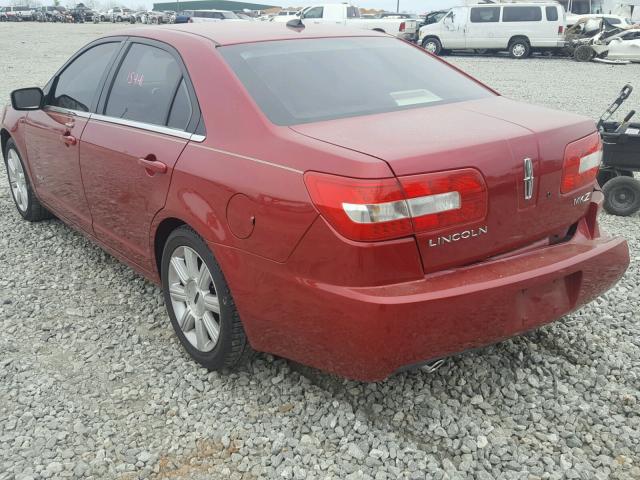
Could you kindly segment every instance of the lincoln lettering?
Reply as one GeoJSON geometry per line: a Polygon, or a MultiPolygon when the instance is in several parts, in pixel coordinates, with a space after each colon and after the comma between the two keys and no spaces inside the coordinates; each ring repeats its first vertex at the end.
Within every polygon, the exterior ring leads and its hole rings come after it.
{"type": "Polygon", "coordinates": [[[441,236],[434,238],[429,239],[428,244],[429,247],[435,247],[447,244],[461,240],[473,238],[478,237],[482,235],[487,234],[488,230],[488,226],[485,225],[476,229],[472,229],[454,233],[450,235],[445,236],[441,236]]]}

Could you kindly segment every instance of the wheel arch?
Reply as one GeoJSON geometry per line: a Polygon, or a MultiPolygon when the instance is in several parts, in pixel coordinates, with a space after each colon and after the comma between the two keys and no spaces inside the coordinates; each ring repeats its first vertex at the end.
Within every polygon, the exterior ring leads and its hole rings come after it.
{"type": "Polygon", "coordinates": [[[428,34],[423,37],[422,42],[423,42],[428,39],[432,38],[438,40],[441,44],[442,46],[442,41],[438,35],[434,34],[428,34]]]}
{"type": "Polygon", "coordinates": [[[530,39],[525,35],[513,35],[509,40],[507,44],[509,46],[514,42],[517,40],[522,40],[526,41],[529,45],[530,46],[531,44],[530,39]]]}
{"type": "Polygon", "coordinates": [[[0,129],[0,146],[3,158],[4,158],[6,145],[9,140],[11,136],[8,130],[4,128],[0,129]]]}
{"type": "Polygon", "coordinates": [[[186,225],[193,229],[193,227],[186,222],[176,217],[167,217],[160,221],[153,233],[153,241],[152,245],[154,256],[155,264],[159,276],[161,273],[162,255],[167,239],[174,230],[182,226],[186,225]]]}

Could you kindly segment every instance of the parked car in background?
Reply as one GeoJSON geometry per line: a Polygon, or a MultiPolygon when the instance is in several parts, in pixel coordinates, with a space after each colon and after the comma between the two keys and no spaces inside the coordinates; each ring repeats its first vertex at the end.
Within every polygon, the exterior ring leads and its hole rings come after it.
{"type": "Polygon", "coordinates": [[[4,22],[9,20],[8,19],[7,15],[4,10],[4,7],[0,7],[0,22],[4,22]]]}
{"type": "Polygon", "coordinates": [[[78,3],[76,6],[68,11],[72,18],[75,23],[93,22],[97,13],[82,3],[78,3]]]}
{"type": "Polygon", "coordinates": [[[305,23],[314,24],[336,24],[378,31],[391,34],[403,39],[410,40],[415,40],[417,35],[417,20],[400,18],[383,18],[369,19],[361,18],[359,9],[355,6],[343,3],[339,4],[327,4],[310,6],[305,8],[300,11],[298,17],[302,19],[305,23]]]}
{"type": "Polygon", "coordinates": [[[239,19],[247,21],[254,21],[255,19],[255,18],[243,12],[234,12],[238,17],[239,19]]]}
{"type": "Polygon", "coordinates": [[[131,9],[124,7],[117,7],[106,11],[109,16],[109,20],[114,23],[119,22],[129,22],[134,14],[134,13],[131,9]]]}
{"type": "Polygon", "coordinates": [[[419,42],[428,51],[437,55],[450,50],[475,50],[508,51],[511,57],[519,59],[528,57],[535,50],[551,50],[562,49],[565,45],[564,35],[565,31],[564,9],[556,2],[539,3],[483,4],[455,7],[437,22],[421,27],[419,31],[419,42]]]}
{"type": "Polygon", "coordinates": [[[192,23],[191,19],[193,15],[194,11],[190,10],[187,10],[176,13],[175,16],[174,23],[179,24],[188,23],[192,23]]]}
{"type": "Polygon", "coordinates": [[[281,10],[275,15],[270,18],[273,22],[281,23],[285,23],[293,18],[297,17],[296,16],[299,12],[299,10],[281,10]]]}
{"type": "Polygon", "coordinates": [[[419,23],[419,27],[426,25],[428,25],[439,22],[449,11],[449,9],[445,10],[439,10],[430,12],[426,14],[423,20],[419,23]]]}
{"type": "Polygon", "coordinates": [[[406,19],[412,19],[418,21],[420,20],[417,14],[408,13],[388,12],[382,12],[377,14],[374,18],[383,18],[406,19]]]}
{"type": "Polygon", "coordinates": [[[194,10],[191,19],[192,23],[210,22],[231,21],[243,21],[236,14],[231,11],[219,10],[194,10]]]}
{"type": "Polygon", "coordinates": [[[168,12],[156,11],[146,11],[144,12],[139,12],[135,14],[136,21],[141,23],[148,24],[160,24],[171,23],[171,16],[168,12]]]}
{"type": "Polygon", "coordinates": [[[12,91],[12,105],[0,112],[0,137],[11,193],[18,213],[28,222],[56,216],[162,287],[165,307],[177,337],[192,358],[206,368],[223,370],[242,362],[251,347],[358,380],[378,381],[398,370],[482,346],[538,328],[584,305],[614,286],[630,263],[626,240],[608,236],[597,224],[603,196],[595,184],[603,147],[593,119],[509,100],[439,59],[392,36],[359,29],[330,26],[294,29],[273,23],[221,22],[200,25],[138,28],[98,39],[77,52],[42,89],[36,87],[12,91]]]}
{"type": "Polygon", "coordinates": [[[35,12],[35,7],[25,6],[7,6],[2,8],[5,15],[5,21],[27,21],[32,20],[35,12]]]}
{"type": "Polygon", "coordinates": [[[566,14],[566,23],[567,29],[575,24],[580,20],[585,19],[600,19],[604,18],[610,25],[614,26],[618,26],[623,28],[632,26],[635,23],[629,18],[616,15],[606,14],[586,14],[582,15],[574,14],[566,14]]]}
{"type": "Polygon", "coordinates": [[[42,6],[36,10],[33,17],[35,21],[44,22],[67,22],[71,18],[66,8],[62,6],[42,6]]]}
{"type": "Polygon", "coordinates": [[[583,39],[576,41],[573,55],[576,60],[581,61],[589,61],[596,58],[601,59],[606,59],[610,61],[619,61],[640,62],[640,28],[621,29],[618,33],[612,32],[600,31],[592,37],[583,39]]]}

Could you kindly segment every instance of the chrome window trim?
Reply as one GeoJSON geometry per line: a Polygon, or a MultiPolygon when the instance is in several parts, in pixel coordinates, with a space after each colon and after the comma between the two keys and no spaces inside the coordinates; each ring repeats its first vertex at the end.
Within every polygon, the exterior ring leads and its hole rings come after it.
{"type": "Polygon", "coordinates": [[[205,136],[163,126],[150,124],[126,119],[122,119],[114,117],[93,113],[69,109],[51,105],[45,105],[42,110],[55,112],[85,118],[98,120],[103,122],[126,126],[152,132],[188,140],[199,143],[203,143],[206,138],[205,136]]]}
{"type": "Polygon", "coordinates": [[[125,126],[161,134],[188,140],[192,140],[199,143],[205,140],[205,136],[194,134],[181,130],[174,129],[159,125],[155,125],[137,121],[96,114],[92,114],[90,118],[104,122],[125,126]]]}
{"type": "Polygon", "coordinates": [[[84,118],[91,118],[92,114],[89,112],[81,111],[70,109],[68,109],[52,105],[45,105],[42,109],[46,111],[51,111],[64,114],[71,115],[84,118]]]}

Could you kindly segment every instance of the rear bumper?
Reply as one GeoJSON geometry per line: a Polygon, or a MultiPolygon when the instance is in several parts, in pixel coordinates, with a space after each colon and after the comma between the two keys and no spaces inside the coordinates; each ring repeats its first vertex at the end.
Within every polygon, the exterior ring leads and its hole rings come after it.
{"type": "Polygon", "coordinates": [[[285,264],[274,264],[234,250],[212,246],[221,261],[251,343],[258,350],[269,352],[350,378],[367,381],[377,381],[404,367],[494,343],[551,322],[593,299],[617,282],[630,264],[626,240],[599,236],[595,222],[597,207],[593,204],[592,225],[588,225],[588,217],[580,221],[577,231],[570,241],[427,276],[417,281],[369,287],[348,287],[316,282],[290,272],[285,264]]]}
{"type": "Polygon", "coordinates": [[[410,33],[400,32],[397,36],[397,37],[406,41],[413,43],[417,42],[418,36],[418,31],[410,33]]]}

